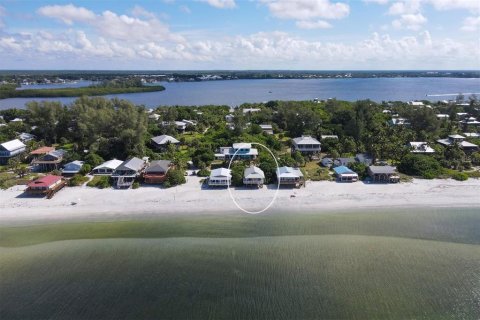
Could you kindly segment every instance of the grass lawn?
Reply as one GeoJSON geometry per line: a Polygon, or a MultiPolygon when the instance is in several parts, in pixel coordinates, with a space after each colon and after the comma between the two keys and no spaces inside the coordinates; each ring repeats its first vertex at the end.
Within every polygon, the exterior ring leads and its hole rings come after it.
{"type": "Polygon", "coordinates": [[[177,217],[121,222],[55,224],[24,227],[0,227],[0,319],[99,319],[322,319],[475,319],[480,313],[480,232],[480,214],[474,209],[432,210],[423,211],[320,214],[316,215],[280,215],[177,217]]]}
{"type": "Polygon", "coordinates": [[[302,168],[306,174],[306,178],[311,180],[314,181],[327,180],[331,180],[333,179],[331,175],[329,175],[329,171],[328,168],[322,167],[319,163],[319,161],[309,161],[311,162],[306,162],[305,166],[303,167],[302,168]]]}

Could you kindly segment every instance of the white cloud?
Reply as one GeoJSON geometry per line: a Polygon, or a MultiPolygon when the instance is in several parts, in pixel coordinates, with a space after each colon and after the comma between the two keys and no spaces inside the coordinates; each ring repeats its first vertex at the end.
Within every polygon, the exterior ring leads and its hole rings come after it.
{"type": "Polygon", "coordinates": [[[288,0],[262,0],[262,2],[266,3],[272,15],[279,18],[303,21],[319,18],[326,19],[340,19],[349,15],[350,9],[349,5],[339,2],[332,3],[330,0],[294,0],[296,1],[288,0]]]}
{"type": "Polygon", "coordinates": [[[83,7],[77,7],[71,4],[66,5],[56,5],[46,6],[39,8],[37,12],[42,15],[48,17],[57,19],[62,21],[68,25],[72,25],[74,21],[80,21],[85,22],[94,20],[96,16],[93,12],[83,7]]]}
{"type": "Polygon", "coordinates": [[[170,32],[168,26],[157,19],[153,13],[147,11],[141,7],[137,6],[133,10],[136,16],[148,17],[145,19],[124,15],[120,15],[108,10],[98,15],[87,9],[69,4],[61,6],[59,5],[41,7],[38,11],[39,14],[60,20],[70,26],[75,22],[80,22],[86,24],[95,28],[101,36],[129,42],[156,41],[167,41],[182,42],[183,38],[179,35],[170,32]]]}
{"type": "Polygon", "coordinates": [[[427,21],[427,20],[422,14],[418,13],[419,14],[404,14],[400,16],[400,19],[397,19],[392,22],[392,26],[398,29],[400,29],[419,30],[427,21]]]}
{"type": "Polygon", "coordinates": [[[303,29],[322,29],[331,28],[332,26],[331,24],[323,20],[319,20],[315,21],[297,21],[296,24],[297,27],[303,29]]]}
{"type": "Polygon", "coordinates": [[[373,3],[381,5],[383,5],[387,4],[390,0],[363,0],[364,3],[373,3]]]}
{"type": "Polygon", "coordinates": [[[181,5],[179,8],[181,12],[188,14],[192,13],[191,12],[190,8],[186,5],[181,5]]]}
{"type": "Polygon", "coordinates": [[[464,31],[474,32],[475,31],[480,30],[480,16],[476,16],[478,17],[467,17],[463,22],[463,24],[461,29],[464,31]]]}
{"type": "Polygon", "coordinates": [[[420,2],[417,0],[409,0],[411,1],[401,2],[396,2],[392,4],[389,8],[388,14],[393,15],[413,14],[419,12],[420,8],[420,2]]]}
{"type": "Polygon", "coordinates": [[[480,1],[476,0],[423,0],[424,2],[429,3],[436,9],[438,10],[442,10],[463,9],[469,10],[472,12],[480,13],[480,1]]]}
{"type": "Polygon", "coordinates": [[[142,17],[150,19],[154,19],[156,15],[148,11],[142,7],[138,5],[135,5],[131,12],[134,17],[142,17]]]}
{"type": "Polygon", "coordinates": [[[216,8],[223,9],[231,9],[236,7],[236,5],[235,0],[198,0],[198,1],[207,3],[208,4],[216,8]]]}

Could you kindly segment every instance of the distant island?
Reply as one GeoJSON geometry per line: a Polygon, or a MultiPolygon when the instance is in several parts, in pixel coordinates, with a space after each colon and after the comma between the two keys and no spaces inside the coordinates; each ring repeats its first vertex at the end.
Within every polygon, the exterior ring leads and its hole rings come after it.
{"type": "Polygon", "coordinates": [[[113,94],[149,92],[162,91],[166,89],[162,86],[158,85],[145,85],[140,79],[134,78],[126,78],[124,79],[105,80],[101,82],[86,87],[70,88],[31,89],[25,89],[17,90],[18,84],[6,84],[0,85],[0,99],[13,98],[42,98],[65,97],[96,96],[113,94]]]}
{"type": "MultiPolygon", "coordinates": [[[[162,82],[188,82],[251,79],[338,79],[361,78],[416,78],[423,77],[472,78],[480,78],[480,71],[476,70],[366,70],[293,70],[175,70],[132,70],[128,71],[114,70],[96,70],[92,71],[74,70],[0,70],[0,84],[15,84],[19,85],[42,84],[65,83],[74,81],[85,80],[96,82],[130,79],[135,79],[144,84],[162,82]]],[[[146,91],[156,91],[149,87],[146,91]]],[[[121,92],[108,92],[112,94],[121,92]]],[[[145,92],[143,91],[133,91],[134,92],[145,92]]],[[[131,93],[132,91],[122,93],[131,93]]]]}

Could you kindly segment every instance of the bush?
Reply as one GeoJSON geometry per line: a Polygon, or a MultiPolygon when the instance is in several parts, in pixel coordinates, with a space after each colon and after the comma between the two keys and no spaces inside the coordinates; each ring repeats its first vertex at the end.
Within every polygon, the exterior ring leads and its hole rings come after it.
{"type": "Polygon", "coordinates": [[[427,179],[432,179],[438,177],[442,173],[442,169],[440,163],[436,159],[426,155],[412,154],[407,154],[401,161],[398,167],[399,172],[410,175],[416,176],[420,176],[427,179]]]}
{"type": "Polygon", "coordinates": [[[469,177],[468,174],[467,174],[463,172],[458,172],[454,174],[453,173],[452,178],[458,181],[463,181],[468,180],[469,177]]]}
{"type": "Polygon", "coordinates": [[[184,171],[179,169],[172,169],[167,172],[167,179],[164,184],[164,186],[168,188],[171,187],[186,183],[186,180],[184,175],[184,171]]]}
{"type": "Polygon", "coordinates": [[[197,172],[197,176],[202,177],[208,177],[210,175],[210,171],[208,169],[204,168],[202,169],[197,172]]]}
{"type": "Polygon", "coordinates": [[[136,181],[132,184],[132,189],[138,189],[140,187],[140,183],[136,181]]]}
{"type": "Polygon", "coordinates": [[[68,181],[68,185],[73,187],[74,186],[80,186],[84,184],[84,183],[88,181],[88,178],[84,176],[77,174],[76,174],[68,181]]]}
{"type": "Polygon", "coordinates": [[[91,166],[91,167],[95,167],[103,163],[104,161],[104,159],[98,155],[94,153],[89,153],[85,158],[85,164],[87,164],[91,166]]]}
{"type": "Polygon", "coordinates": [[[91,187],[95,187],[100,189],[107,188],[111,187],[110,177],[106,176],[95,176],[91,181],[87,183],[87,186],[91,187]]]}
{"type": "Polygon", "coordinates": [[[80,172],[81,175],[85,175],[89,173],[92,169],[91,165],[89,164],[84,164],[81,169],[80,172]]]}

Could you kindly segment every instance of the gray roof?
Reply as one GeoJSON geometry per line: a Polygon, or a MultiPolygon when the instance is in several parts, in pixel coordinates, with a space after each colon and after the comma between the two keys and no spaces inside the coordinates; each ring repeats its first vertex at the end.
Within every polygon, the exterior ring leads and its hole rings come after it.
{"type": "Polygon", "coordinates": [[[372,174],[390,174],[395,173],[396,167],[390,166],[369,166],[369,169],[372,174]]]}
{"type": "Polygon", "coordinates": [[[26,147],[20,140],[16,139],[10,141],[8,141],[1,144],[2,147],[7,151],[13,151],[22,148],[26,147]]]}
{"type": "Polygon", "coordinates": [[[306,136],[305,134],[305,136],[294,138],[293,140],[297,145],[302,144],[316,144],[320,145],[321,143],[316,139],[310,136],[306,136]]]}
{"type": "Polygon", "coordinates": [[[369,154],[364,153],[360,153],[355,156],[357,157],[355,157],[358,162],[363,163],[367,165],[371,165],[373,162],[373,157],[369,154]]]}
{"type": "Polygon", "coordinates": [[[151,140],[156,143],[156,144],[161,145],[169,143],[176,144],[180,141],[171,136],[167,135],[161,135],[159,136],[153,137],[151,140]]]}
{"type": "Polygon", "coordinates": [[[169,169],[171,162],[172,161],[166,160],[155,160],[150,163],[145,170],[145,173],[163,172],[167,172],[169,169]]]}
{"type": "Polygon", "coordinates": [[[123,162],[121,165],[116,168],[116,170],[128,170],[139,171],[143,168],[144,164],[144,162],[143,160],[136,157],[134,157],[130,159],[123,162]]]}
{"type": "Polygon", "coordinates": [[[303,174],[299,168],[295,168],[284,166],[285,167],[280,167],[278,168],[276,173],[277,177],[295,177],[293,178],[299,177],[303,177],[303,174]]]}
{"type": "Polygon", "coordinates": [[[253,166],[246,168],[244,171],[244,177],[247,178],[260,178],[264,179],[265,177],[264,172],[259,168],[255,166],[253,166]]]}
{"type": "Polygon", "coordinates": [[[354,163],[355,161],[356,160],[352,157],[347,157],[349,158],[337,158],[333,161],[334,165],[339,166],[345,166],[351,163],[354,163]]]}

